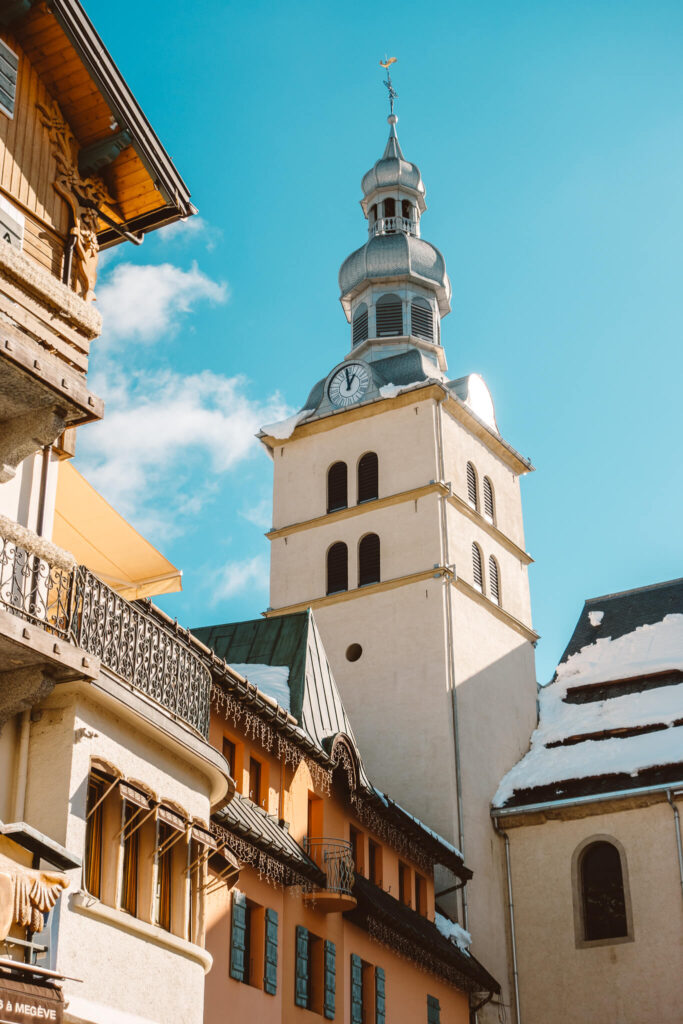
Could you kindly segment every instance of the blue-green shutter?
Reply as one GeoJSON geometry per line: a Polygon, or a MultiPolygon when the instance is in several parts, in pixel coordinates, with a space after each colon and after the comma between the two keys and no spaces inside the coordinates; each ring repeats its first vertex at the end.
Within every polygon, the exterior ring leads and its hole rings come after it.
{"type": "Polygon", "coordinates": [[[363,999],[362,976],[362,962],[359,956],[352,954],[351,957],[351,1024],[363,1024],[363,999]]]}
{"type": "Polygon", "coordinates": [[[240,892],[233,892],[232,899],[231,924],[231,936],[230,975],[234,980],[244,981],[246,969],[245,953],[246,945],[247,911],[246,896],[240,892]]]}
{"type": "Polygon", "coordinates": [[[324,945],[324,1015],[326,1019],[333,1020],[335,1016],[336,972],[336,948],[334,943],[326,940],[324,945]]]}
{"type": "Polygon", "coordinates": [[[375,1024],[385,1024],[386,1012],[385,983],[385,970],[377,966],[375,970],[375,1024]]]}
{"type": "Polygon", "coordinates": [[[278,934],[278,913],[274,910],[266,907],[265,916],[265,950],[264,973],[264,992],[275,996],[277,989],[278,934]]]}
{"type": "Polygon", "coordinates": [[[435,997],[428,995],[427,998],[427,1009],[428,1013],[427,1016],[428,1024],[440,1024],[440,1005],[439,1000],[435,997]]]}
{"type": "Polygon", "coordinates": [[[296,964],[295,987],[295,1005],[308,1008],[309,980],[309,932],[302,926],[296,925],[296,964]]]}

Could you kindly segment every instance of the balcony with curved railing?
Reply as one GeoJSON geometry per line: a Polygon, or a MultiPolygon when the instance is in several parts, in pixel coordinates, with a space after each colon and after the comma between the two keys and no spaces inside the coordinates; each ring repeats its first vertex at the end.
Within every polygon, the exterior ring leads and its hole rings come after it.
{"type": "Polygon", "coordinates": [[[369,231],[370,237],[387,234],[402,233],[419,237],[419,224],[417,220],[403,217],[393,216],[379,218],[369,226],[369,231]]]}
{"type": "Polygon", "coordinates": [[[0,608],[98,658],[103,666],[162,706],[208,739],[211,678],[209,671],[185,639],[152,612],[124,599],[86,568],[69,562],[70,556],[22,528],[13,524],[0,529],[0,608]]]}
{"type": "Polygon", "coordinates": [[[312,889],[304,895],[304,901],[314,903],[316,909],[325,912],[338,912],[352,909],[356,904],[356,900],[352,893],[354,881],[354,866],[352,845],[349,841],[340,839],[318,838],[305,837],[304,848],[309,857],[325,874],[326,881],[324,887],[312,889]]]}

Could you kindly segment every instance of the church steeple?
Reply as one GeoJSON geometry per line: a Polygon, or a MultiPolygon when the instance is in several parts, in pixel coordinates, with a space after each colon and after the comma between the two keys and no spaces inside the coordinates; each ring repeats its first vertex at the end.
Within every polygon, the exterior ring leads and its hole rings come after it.
{"type": "Polygon", "coordinates": [[[398,119],[392,104],[389,137],[382,156],[363,177],[361,206],[368,223],[368,241],[345,260],[339,272],[340,299],[348,321],[352,326],[352,351],[348,358],[362,356],[368,362],[412,348],[419,348],[436,369],[445,372],[446,362],[440,342],[440,319],[450,311],[451,288],[443,256],[432,244],[421,238],[421,216],[426,211],[425,189],[419,168],[404,158],[396,130],[398,119]]]}

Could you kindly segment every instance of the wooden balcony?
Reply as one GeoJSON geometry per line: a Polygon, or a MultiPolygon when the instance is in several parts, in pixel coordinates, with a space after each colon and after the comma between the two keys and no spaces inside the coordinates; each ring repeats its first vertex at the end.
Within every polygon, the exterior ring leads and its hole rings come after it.
{"type": "Polygon", "coordinates": [[[313,888],[304,894],[304,902],[313,904],[316,909],[325,913],[349,911],[356,906],[356,900],[352,893],[354,881],[354,863],[351,843],[342,839],[312,838],[305,837],[304,848],[309,857],[325,874],[326,882],[325,887],[313,888]]]}

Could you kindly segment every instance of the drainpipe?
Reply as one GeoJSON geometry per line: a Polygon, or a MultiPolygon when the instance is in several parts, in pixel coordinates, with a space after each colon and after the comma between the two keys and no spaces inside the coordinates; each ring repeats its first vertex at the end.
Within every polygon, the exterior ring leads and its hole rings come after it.
{"type": "MultiPolygon", "coordinates": [[[[446,607],[449,685],[451,694],[451,709],[454,740],[458,833],[458,846],[464,858],[465,853],[464,826],[459,735],[459,725],[455,673],[455,655],[453,633],[452,598],[450,580],[446,577],[445,581],[446,591],[446,607]]],[[[443,441],[442,418],[443,414],[442,407],[445,398],[437,402],[436,435],[440,482],[445,483],[445,465],[443,441]]],[[[443,559],[443,565],[450,565],[446,496],[440,494],[443,559]]],[[[464,929],[469,931],[469,918],[466,885],[463,885],[461,893],[464,929]]]]}
{"type": "Polygon", "coordinates": [[[16,822],[24,820],[25,812],[25,803],[27,782],[31,709],[22,712],[20,719],[20,725],[15,787],[12,814],[12,820],[16,822]]]}
{"type": "Polygon", "coordinates": [[[682,894],[683,896],[683,853],[681,841],[681,837],[680,818],[678,808],[674,802],[673,795],[671,790],[666,790],[667,799],[672,809],[674,816],[674,822],[678,857],[679,873],[682,894]]]}
{"type": "Polygon", "coordinates": [[[514,909],[511,872],[510,846],[508,833],[501,829],[496,818],[493,818],[494,829],[504,839],[505,847],[507,889],[512,958],[513,976],[513,990],[515,1006],[515,1014],[516,1024],[522,1024],[520,1007],[516,942],[514,915],[514,909]]]}

